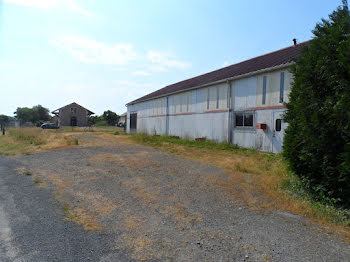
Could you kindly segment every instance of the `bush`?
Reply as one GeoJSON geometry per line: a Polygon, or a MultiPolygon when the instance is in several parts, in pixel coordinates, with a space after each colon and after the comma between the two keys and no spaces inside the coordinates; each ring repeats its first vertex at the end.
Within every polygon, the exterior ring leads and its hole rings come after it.
{"type": "Polygon", "coordinates": [[[100,121],[96,122],[96,126],[107,126],[108,124],[106,120],[98,120],[100,121]]]}
{"type": "Polygon", "coordinates": [[[300,177],[304,185],[316,198],[349,207],[350,203],[350,80],[350,19],[347,7],[344,5],[331,14],[328,20],[322,20],[313,31],[315,38],[310,41],[309,47],[304,49],[301,56],[291,70],[294,75],[294,80],[286,113],[285,120],[289,123],[284,140],[284,156],[288,161],[292,170],[300,177]]]}

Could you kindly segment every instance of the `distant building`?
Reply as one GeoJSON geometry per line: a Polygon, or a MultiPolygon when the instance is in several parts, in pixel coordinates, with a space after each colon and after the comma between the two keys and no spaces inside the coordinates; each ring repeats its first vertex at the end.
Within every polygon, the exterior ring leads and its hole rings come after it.
{"type": "Polygon", "coordinates": [[[118,124],[125,124],[126,120],[127,112],[126,112],[121,115],[120,116],[118,124]]]}
{"type": "Polygon", "coordinates": [[[198,76],[165,87],[142,97],[127,104],[127,132],[144,132],[150,134],[156,134],[178,136],[182,138],[201,139],[206,139],[236,144],[242,147],[253,148],[264,151],[275,152],[281,152],[285,128],[287,124],[282,120],[286,109],[285,103],[288,102],[293,76],[289,70],[295,59],[300,56],[302,48],[308,45],[309,41],[298,44],[294,41],[294,45],[283,49],[260,56],[198,76]]]}
{"type": "Polygon", "coordinates": [[[52,118],[51,116],[50,123],[54,124],[58,126],[59,117],[56,115],[55,114],[52,118]]]}
{"type": "Polygon", "coordinates": [[[95,114],[93,112],[85,108],[74,102],[70,104],[55,110],[51,113],[58,117],[58,126],[77,126],[81,127],[88,126],[88,118],[93,114],[95,114]]]}

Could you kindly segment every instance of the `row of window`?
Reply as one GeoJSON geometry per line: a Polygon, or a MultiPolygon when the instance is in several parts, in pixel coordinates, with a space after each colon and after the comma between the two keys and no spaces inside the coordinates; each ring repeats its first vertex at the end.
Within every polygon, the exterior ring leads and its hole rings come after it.
{"type": "Polygon", "coordinates": [[[228,103],[229,103],[227,98],[229,97],[229,89],[218,86],[216,87],[211,87],[207,89],[207,110],[211,109],[210,108],[210,101],[215,101],[215,108],[218,109],[223,106],[222,104],[220,107],[220,100],[224,99],[226,102],[226,107],[228,107],[228,103]]]}
{"type": "MultiPolygon", "coordinates": [[[[280,75],[280,88],[279,103],[283,103],[284,101],[284,94],[285,76],[285,72],[281,72],[280,75]]],[[[267,76],[263,76],[263,83],[262,100],[262,104],[266,104],[266,100],[267,86],[267,76]]]]}

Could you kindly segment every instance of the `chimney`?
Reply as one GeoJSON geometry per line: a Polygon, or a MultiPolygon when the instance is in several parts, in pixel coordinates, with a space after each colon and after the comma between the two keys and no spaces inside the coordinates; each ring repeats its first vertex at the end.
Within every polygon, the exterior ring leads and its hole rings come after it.
{"type": "Polygon", "coordinates": [[[293,40],[294,46],[298,45],[297,44],[297,39],[295,37],[293,40]]]}

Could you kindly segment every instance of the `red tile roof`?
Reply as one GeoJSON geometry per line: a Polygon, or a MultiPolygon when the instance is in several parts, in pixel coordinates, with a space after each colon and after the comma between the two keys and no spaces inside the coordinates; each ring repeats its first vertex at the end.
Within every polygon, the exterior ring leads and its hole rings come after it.
{"type": "Polygon", "coordinates": [[[142,102],[149,99],[177,92],[196,87],[231,78],[261,70],[278,66],[292,62],[296,58],[300,55],[303,47],[308,45],[309,41],[308,41],[282,49],[263,55],[238,63],[201,75],[182,81],[176,83],[165,87],[144,96],[127,104],[132,104],[142,102]]]}

